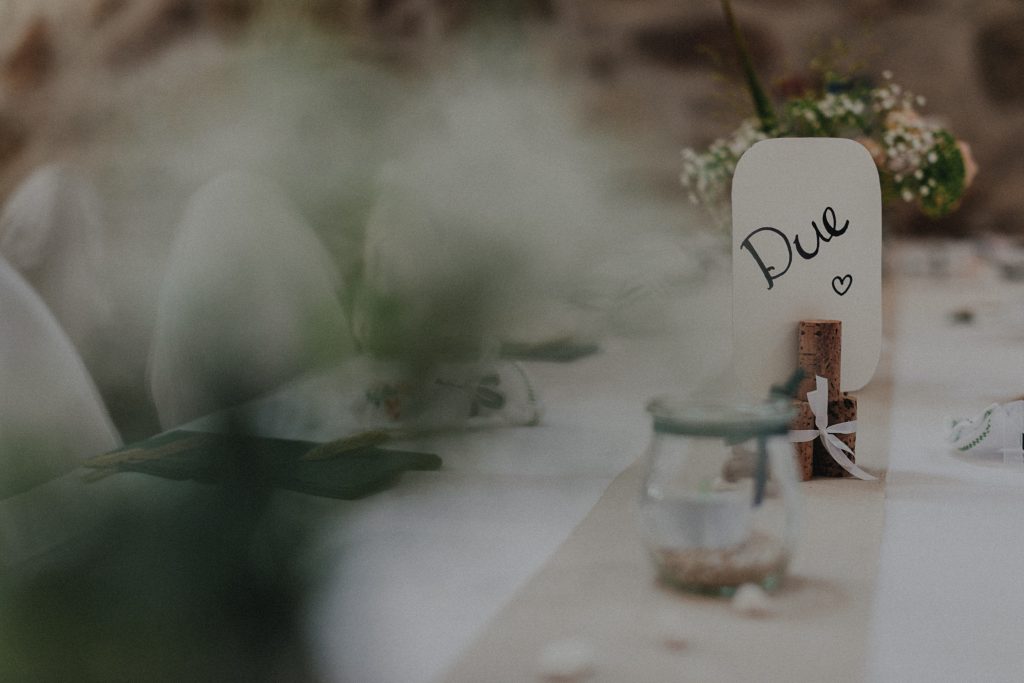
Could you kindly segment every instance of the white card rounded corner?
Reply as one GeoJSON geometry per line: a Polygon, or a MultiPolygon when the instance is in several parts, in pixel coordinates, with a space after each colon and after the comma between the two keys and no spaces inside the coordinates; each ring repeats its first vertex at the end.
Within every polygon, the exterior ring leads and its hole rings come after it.
{"type": "Polygon", "coordinates": [[[783,138],[760,141],[751,147],[738,161],[733,180],[733,340],[738,374],[747,388],[760,389],[786,376],[796,364],[796,324],[800,319],[831,318],[844,320],[843,390],[858,390],[867,384],[877,369],[881,348],[881,197],[878,171],[868,149],[854,140],[824,138],[783,138]],[[803,250],[794,249],[798,237],[803,250]]]}
{"type": "Polygon", "coordinates": [[[849,379],[842,373],[840,384],[840,391],[845,392],[852,392],[857,391],[865,387],[873,378],[877,372],[881,357],[881,334],[879,333],[876,343],[871,345],[875,348],[875,353],[870,353],[870,349],[867,350],[867,357],[874,357],[874,363],[869,363],[863,367],[857,375],[849,379]]]}
{"type": "Polygon", "coordinates": [[[767,139],[756,142],[741,155],[737,162],[733,175],[733,201],[735,198],[735,193],[737,180],[743,180],[746,175],[746,168],[757,163],[761,155],[770,153],[772,144],[778,139],[767,139]]]}

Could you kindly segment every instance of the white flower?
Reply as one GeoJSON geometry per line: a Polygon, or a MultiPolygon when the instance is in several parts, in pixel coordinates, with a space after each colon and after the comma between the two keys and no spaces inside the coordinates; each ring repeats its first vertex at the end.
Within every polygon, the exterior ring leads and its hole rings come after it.
{"type": "Polygon", "coordinates": [[[913,193],[908,189],[904,189],[901,194],[902,199],[907,202],[913,201],[914,197],[913,193]]]}

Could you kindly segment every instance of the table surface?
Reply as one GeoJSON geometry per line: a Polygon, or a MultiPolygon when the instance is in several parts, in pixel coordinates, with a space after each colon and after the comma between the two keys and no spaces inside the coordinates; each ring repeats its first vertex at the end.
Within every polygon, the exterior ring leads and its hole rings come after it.
{"type": "MultiPolygon", "coordinates": [[[[651,431],[644,405],[651,396],[698,384],[724,366],[729,358],[714,332],[728,329],[728,309],[706,306],[707,290],[676,303],[666,319],[673,322],[635,338],[608,340],[599,354],[568,363],[524,363],[543,404],[544,418],[539,426],[485,430],[398,442],[394,446],[440,453],[445,463],[440,473],[406,473],[397,488],[347,506],[335,529],[327,533],[325,543],[336,550],[337,568],[319,603],[313,630],[329,681],[424,683],[439,679],[526,581],[537,572],[592,509],[612,481],[644,452],[651,431]]],[[[720,296],[726,283],[716,281],[709,286],[720,296]]]]}
{"type": "MultiPolygon", "coordinates": [[[[728,357],[720,342],[729,327],[727,317],[708,311],[707,302],[722,293],[713,286],[704,299],[680,310],[687,325],[644,339],[618,340],[601,355],[566,365],[533,364],[528,367],[548,408],[544,426],[442,438],[409,444],[443,453],[447,462],[442,474],[412,474],[397,488],[360,507],[339,532],[341,565],[316,623],[325,664],[336,680],[405,681],[457,680],[460,667],[490,634],[509,643],[512,661],[490,658],[521,672],[536,671],[537,647],[516,650],[514,634],[502,632],[504,614],[531,603],[531,587],[571,544],[578,524],[603,513],[598,498],[637,457],[650,435],[642,405],[649,396],[666,391],[692,390],[728,357]]],[[[945,416],[978,414],[993,401],[1009,400],[1024,391],[1020,346],[1024,339],[1024,288],[978,273],[964,279],[894,278],[889,283],[884,373],[864,394],[884,416],[889,468],[884,490],[884,526],[860,529],[864,564],[848,578],[847,592],[865,601],[862,609],[837,609],[829,623],[827,594],[814,614],[819,644],[841,649],[836,638],[857,629],[846,656],[811,657],[811,661],[833,662],[832,680],[1019,680],[1024,662],[1018,647],[1024,592],[1018,577],[1024,562],[1024,471],[953,454],[942,441],[945,416]],[[977,314],[973,325],[954,325],[949,314],[966,306],[977,314]]],[[[601,557],[595,556],[591,590],[572,599],[610,620],[615,612],[611,571],[601,579],[601,557]]],[[[844,480],[842,490],[818,503],[883,506],[878,489],[844,480]]],[[[856,531],[818,542],[857,546],[856,531]]],[[[643,681],[644,659],[626,655],[626,665],[643,681]]],[[[767,650],[786,651],[770,638],[758,641],[767,650]]],[[[532,631],[534,622],[509,627],[532,631]]],[[[600,542],[585,547],[599,553],[600,542]]],[[[617,542],[610,531],[603,542],[617,542]]]]}
{"type": "Polygon", "coordinates": [[[638,541],[623,521],[637,474],[625,473],[540,572],[525,585],[457,661],[445,681],[536,679],[537,656],[545,644],[564,636],[581,637],[596,646],[594,681],[720,680],[941,681],[1018,681],[1024,672],[1024,656],[1014,644],[1021,637],[1024,594],[1018,575],[1024,567],[1024,531],[1018,521],[1024,511],[1024,469],[973,456],[956,456],[942,440],[945,416],[975,416],[992,403],[1019,396],[1024,378],[1019,368],[1024,337],[1024,286],[1000,282],[986,274],[954,279],[893,278],[887,288],[886,343],[878,376],[862,393],[858,450],[866,466],[875,454],[889,458],[884,487],[854,480],[816,481],[805,483],[807,527],[793,569],[797,584],[774,598],[771,618],[755,621],[732,614],[725,603],[671,595],[657,588],[644,568],[638,541]],[[656,647],[657,622],[670,609],[676,626],[690,644],[682,654],[656,647]],[[965,308],[976,313],[973,325],[955,325],[950,314],[965,308]]]}
{"type": "MultiPolygon", "coordinates": [[[[426,682],[459,677],[493,641],[522,642],[501,630],[510,618],[535,610],[548,580],[582,552],[591,578],[565,600],[610,623],[618,619],[614,562],[602,562],[601,551],[629,535],[622,547],[637,540],[617,510],[632,496],[634,464],[651,436],[644,401],[659,393],[718,391],[728,359],[729,308],[727,282],[715,280],[693,288],[693,295],[672,303],[661,326],[637,337],[609,339],[601,353],[572,363],[525,363],[545,407],[542,426],[494,429],[413,439],[395,446],[438,452],[445,460],[440,472],[407,472],[397,487],[361,501],[341,502],[284,492],[279,507],[289,514],[315,517],[325,527],[318,557],[330,569],[310,624],[316,658],[326,680],[426,682]]],[[[882,380],[866,389],[888,460],[883,519],[881,489],[850,480],[816,483],[808,496],[808,515],[817,506],[870,505],[878,525],[811,542],[849,547],[855,533],[871,541],[860,552],[869,562],[841,588],[865,599],[858,609],[835,607],[825,596],[813,606],[814,623],[782,615],[773,626],[750,632],[750,648],[781,651],[779,643],[813,623],[817,647],[843,648],[832,636],[858,629],[860,642],[833,659],[858,678],[874,681],[1017,681],[1024,675],[1024,654],[1020,647],[1024,610],[1024,469],[952,453],[942,440],[946,415],[974,416],[995,401],[1007,401],[1024,393],[1024,285],[1004,283],[987,271],[956,279],[890,278],[886,295],[892,309],[886,324],[882,380]],[[963,307],[977,313],[973,325],[955,325],[948,314],[963,307]]],[[[343,373],[327,373],[295,383],[252,407],[266,419],[265,435],[326,440],[350,431],[343,373]]],[[[736,641],[681,655],[679,671],[685,671],[689,655],[700,680],[714,680],[711,654],[728,660],[736,641]]],[[[665,680],[643,659],[626,653],[595,676],[631,670],[634,680],[665,680]]],[[[537,648],[501,653],[515,671],[535,671],[537,648]]],[[[649,603],[659,595],[647,566],[631,594],[649,603]]],[[[725,619],[719,605],[695,610],[695,640],[701,640],[701,619],[725,619]]],[[[30,500],[4,500],[4,510],[32,522],[30,500]]],[[[75,498],[76,480],[63,479],[46,486],[69,500],[75,498]]],[[[811,579],[823,564],[798,557],[794,567],[811,579]]],[[[119,475],[103,486],[143,485],[143,475],[119,475]]],[[[802,667],[775,671],[775,680],[801,680],[802,667]]],[[[51,526],[82,524],[73,507],[51,526]]],[[[23,528],[11,516],[0,531],[23,528]]],[[[827,662],[829,656],[813,650],[805,657],[827,662]]],[[[22,539],[45,538],[42,527],[22,539]]],[[[817,595],[812,589],[802,596],[805,606],[817,595]]]]}

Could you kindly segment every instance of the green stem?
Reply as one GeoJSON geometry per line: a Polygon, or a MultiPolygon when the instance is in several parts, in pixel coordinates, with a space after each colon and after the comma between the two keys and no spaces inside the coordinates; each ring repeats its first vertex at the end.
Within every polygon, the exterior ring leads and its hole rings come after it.
{"type": "Polygon", "coordinates": [[[758,507],[763,503],[768,475],[768,466],[767,437],[762,434],[757,437],[758,448],[755,475],[755,492],[753,506],[758,507]]]}
{"type": "Polygon", "coordinates": [[[740,65],[747,83],[753,102],[755,110],[760,121],[762,131],[768,135],[774,134],[777,124],[775,112],[761,85],[753,65],[747,45],[733,13],[730,0],[721,0],[721,4],[739,57],[740,65]]]}

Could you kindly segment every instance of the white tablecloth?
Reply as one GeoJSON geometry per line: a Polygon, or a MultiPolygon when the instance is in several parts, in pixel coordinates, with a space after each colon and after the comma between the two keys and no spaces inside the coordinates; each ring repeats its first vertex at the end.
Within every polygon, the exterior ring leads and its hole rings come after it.
{"type": "Polygon", "coordinates": [[[895,283],[896,310],[894,331],[890,467],[886,488],[886,518],[873,623],[869,677],[872,681],[1024,681],[1024,468],[1004,466],[1002,461],[955,454],[942,442],[944,416],[977,416],[994,401],[1006,401],[1024,393],[1024,286],[998,282],[990,275],[950,279],[906,278],[895,283]],[[974,325],[954,325],[948,315],[959,309],[969,309],[977,315],[974,325]]]}

